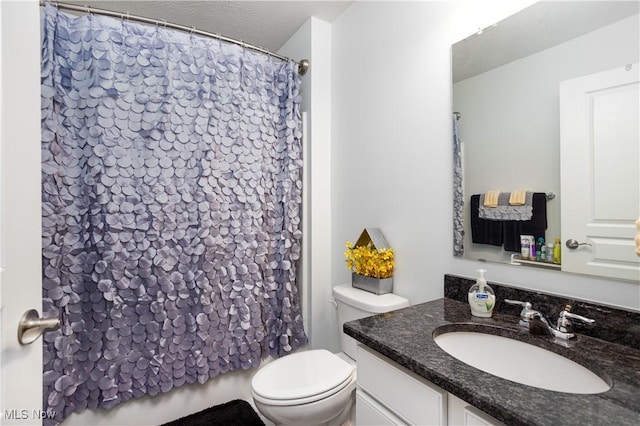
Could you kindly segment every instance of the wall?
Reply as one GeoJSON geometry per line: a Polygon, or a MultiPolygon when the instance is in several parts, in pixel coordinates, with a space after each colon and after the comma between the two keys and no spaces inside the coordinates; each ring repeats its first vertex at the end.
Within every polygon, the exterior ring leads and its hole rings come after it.
{"type": "MultiPolygon", "coordinates": [[[[536,192],[553,192],[558,196],[547,203],[547,243],[560,235],[560,205],[562,201],[560,190],[560,133],[558,88],[560,81],[615,68],[628,63],[638,63],[640,48],[638,37],[638,14],[585,35],[454,84],[453,108],[464,115],[458,124],[465,157],[470,160],[464,164],[466,201],[471,194],[480,194],[490,189],[513,190],[524,187],[536,192]],[[619,42],[628,39],[628,44],[619,42]]],[[[466,227],[464,257],[508,262],[512,252],[506,252],[500,247],[472,243],[470,228],[466,227]]],[[[465,205],[465,222],[469,224],[468,200],[465,205]]]]}
{"type": "Polygon", "coordinates": [[[350,279],[343,260],[343,241],[356,239],[363,227],[374,226],[381,227],[397,254],[397,269],[394,279],[395,292],[416,303],[443,296],[443,275],[447,272],[474,278],[477,267],[489,268],[488,278],[494,281],[636,309],[640,309],[640,289],[637,283],[608,280],[457,259],[452,256],[452,189],[450,45],[534,2],[488,2],[467,1],[463,2],[356,2],[333,23],[332,140],[332,282],[336,284],[350,279]]]}
{"type": "Polygon", "coordinates": [[[356,239],[364,227],[380,227],[396,252],[397,266],[394,278],[394,291],[417,303],[442,296],[442,280],[445,272],[451,272],[452,242],[452,186],[450,45],[455,42],[532,2],[365,2],[355,3],[333,23],[333,99],[332,140],[333,284],[350,281],[343,259],[344,241],[356,239]]]}
{"type": "Polygon", "coordinates": [[[310,348],[331,348],[337,329],[335,310],[328,301],[332,299],[331,288],[331,253],[332,249],[331,230],[331,119],[331,25],[323,20],[311,18],[299,32],[295,35],[280,49],[281,53],[289,57],[299,59],[307,58],[311,61],[309,71],[302,78],[303,111],[307,112],[307,127],[303,153],[304,158],[303,219],[303,231],[302,294],[305,307],[303,313],[305,320],[305,329],[310,339],[310,348]]]}

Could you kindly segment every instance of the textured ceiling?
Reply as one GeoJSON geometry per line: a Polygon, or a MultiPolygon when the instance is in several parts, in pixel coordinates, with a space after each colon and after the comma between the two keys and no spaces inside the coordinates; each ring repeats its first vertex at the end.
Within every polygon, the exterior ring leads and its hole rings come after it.
{"type": "Polygon", "coordinates": [[[640,12],[640,2],[636,1],[545,1],[539,2],[479,33],[453,45],[453,81],[457,82],[580,36],[640,12]]]}
{"type": "Polygon", "coordinates": [[[309,17],[313,16],[331,22],[345,10],[353,2],[328,0],[320,1],[308,1],[304,0],[292,1],[241,1],[211,0],[191,1],[185,0],[159,1],[155,0],[143,1],[121,1],[99,0],[69,1],[61,0],[66,2],[151,18],[178,24],[240,40],[276,52],[300,27],[309,17]]]}

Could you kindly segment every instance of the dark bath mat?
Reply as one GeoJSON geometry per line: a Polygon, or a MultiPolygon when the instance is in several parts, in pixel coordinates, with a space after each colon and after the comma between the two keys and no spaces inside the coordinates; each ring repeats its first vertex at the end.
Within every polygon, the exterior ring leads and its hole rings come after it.
{"type": "Polygon", "coordinates": [[[214,426],[218,425],[223,426],[265,426],[263,422],[248,402],[243,400],[233,400],[226,403],[212,407],[165,424],[162,426],[214,426]]]}

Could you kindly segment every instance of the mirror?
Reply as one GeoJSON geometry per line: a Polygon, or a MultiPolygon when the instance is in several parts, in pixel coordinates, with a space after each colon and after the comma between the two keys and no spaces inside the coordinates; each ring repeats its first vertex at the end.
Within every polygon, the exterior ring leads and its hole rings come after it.
{"type": "Polygon", "coordinates": [[[520,248],[505,250],[505,244],[476,243],[472,242],[470,198],[472,194],[484,194],[491,190],[510,192],[522,189],[536,193],[547,193],[546,210],[547,227],[544,235],[547,243],[561,237],[561,222],[572,218],[561,218],[561,204],[563,200],[561,189],[559,83],[563,81],[639,62],[639,2],[613,1],[542,1],[453,45],[452,56],[453,109],[458,115],[457,134],[461,149],[462,206],[457,216],[462,218],[464,232],[463,253],[453,253],[472,259],[512,264],[512,255],[520,255],[520,248]]]}

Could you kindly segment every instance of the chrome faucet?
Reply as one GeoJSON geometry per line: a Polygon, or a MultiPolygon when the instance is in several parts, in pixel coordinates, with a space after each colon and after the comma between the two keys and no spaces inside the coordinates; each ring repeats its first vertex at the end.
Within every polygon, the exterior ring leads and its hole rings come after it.
{"type": "Polygon", "coordinates": [[[503,300],[508,304],[521,305],[523,308],[520,314],[520,318],[519,325],[529,328],[531,320],[538,319],[545,325],[552,336],[564,340],[572,339],[576,337],[571,320],[576,320],[588,324],[593,324],[595,320],[579,315],[570,312],[572,305],[565,305],[565,308],[560,312],[556,323],[552,324],[542,312],[532,309],[531,303],[507,299],[503,300]]]}

